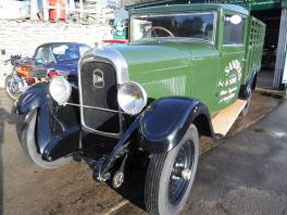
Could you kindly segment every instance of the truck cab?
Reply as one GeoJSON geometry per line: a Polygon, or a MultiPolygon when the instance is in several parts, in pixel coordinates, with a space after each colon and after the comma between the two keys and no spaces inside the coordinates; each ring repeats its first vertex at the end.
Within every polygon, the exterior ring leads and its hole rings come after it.
{"type": "Polygon", "coordinates": [[[180,92],[191,97],[200,99],[206,104],[211,112],[215,113],[236,101],[241,88],[241,92],[246,92],[244,88],[250,80],[261,69],[261,60],[265,30],[265,25],[260,21],[249,15],[248,11],[241,7],[233,5],[203,4],[189,4],[187,5],[171,5],[159,6],[130,10],[130,34],[129,36],[131,44],[164,43],[169,39],[175,43],[179,44],[178,48],[181,49],[181,53],[187,51],[187,61],[181,63],[181,67],[185,64],[189,64],[186,75],[185,92],[180,92]],[[149,25],[154,29],[151,33],[149,25]],[[185,40],[181,40],[184,36],[185,40]]]}

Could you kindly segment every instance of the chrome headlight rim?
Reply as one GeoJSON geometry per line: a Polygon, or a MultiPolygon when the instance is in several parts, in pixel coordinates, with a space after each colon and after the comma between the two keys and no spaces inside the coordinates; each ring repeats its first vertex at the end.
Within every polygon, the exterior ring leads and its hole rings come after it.
{"type": "Polygon", "coordinates": [[[124,112],[125,113],[131,115],[136,115],[142,112],[142,110],[146,107],[148,99],[147,94],[144,88],[138,83],[134,81],[126,81],[125,83],[121,84],[119,88],[118,87],[117,98],[119,106],[124,112]],[[123,96],[122,91],[124,87],[129,86],[127,85],[132,85],[136,87],[139,91],[141,94],[141,98],[143,101],[141,105],[135,111],[135,109],[131,111],[132,110],[127,110],[127,108],[123,105],[121,101],[123,96]]]}
{"type": "Polygon", "coordinates": [[[49,86],[49,93],[50,95],[53,99],[55,101],[59,104],[57,105],[65,105],[71,96],[72,91],[72,87],[70,83],[67,81],[65,77],[61,76],[57,76],[50,81],[49,86]]]}

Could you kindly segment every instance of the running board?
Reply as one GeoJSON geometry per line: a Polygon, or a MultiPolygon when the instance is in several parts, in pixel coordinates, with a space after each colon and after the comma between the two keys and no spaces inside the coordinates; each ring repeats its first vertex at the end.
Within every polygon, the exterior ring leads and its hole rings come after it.
{"type": "Polygon", "coordinates": [[[226,135],[234,123],[245,106],[247,102],[244,100],[237,99],[235,103],[222,110],[212,117],[212,123],[214,131],[215,134],[219,134],[225,136],[227,136],[226,135]]]}

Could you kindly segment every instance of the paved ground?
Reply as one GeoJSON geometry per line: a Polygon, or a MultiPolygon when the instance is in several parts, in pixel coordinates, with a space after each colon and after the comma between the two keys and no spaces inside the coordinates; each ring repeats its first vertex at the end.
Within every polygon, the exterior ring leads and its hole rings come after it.
{"type": "Polygon", "coordinates": [[[273,88],[273,84],[274,74],[275,73],[274,69],[272,70],[265,70],[267,69],[263,70],[258,73],[256,86],[262,88],[267,88],[271,89],[273,88]]]}
{"type": "MultiPolygon", "coordinates": [[[[227,139],[225,143],[205,154],[200,160],[195,183],[188,203],[183,214],[200,215],[266,215],[282,215],[287,214],[287,101],[274,111],[252,126],[237,134],[227,139]]],[[[130,204],[122,208],[117,214],[145,214],[144,211],[130,204]]]]}
{"type": "MultiPolygon", "coordinates": [[[[287,214],[286,208],[287,204],[286,198],[287,190],[287,158],[286,154],[287,148],[287,119],[286,112],[287,105],[283,104],[271,114],[247,130],[227,139],[226,143],[205,154],[201,159],[195,184],[184,214],[287,214]]],[[[0,214],[16,215],[37,214],[71,214],[144,214],[141,191],[143,175],[138,174],[136,180],[132,180],[131,189],[123,191],[114,191],[107,185],[94,182],[91,177],[91,171],[84,164],[72,163],[58,169],[50,171],[33,169],[26,163],[22,151],[15,134],[13,120],[10,114],[11,102],[0,90],[0,214]]],[[[247,118],[238,120],[231,133],[234,134],[251,124],[272,110],[279,103],[275,98],[255,94],[251,112],[247,118]]]]}

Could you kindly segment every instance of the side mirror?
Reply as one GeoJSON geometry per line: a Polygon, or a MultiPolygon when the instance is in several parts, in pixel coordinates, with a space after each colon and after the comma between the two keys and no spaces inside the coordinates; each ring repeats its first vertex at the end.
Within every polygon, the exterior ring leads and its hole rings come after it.
{"type": "Polygon", "coordinates": [[[6,50],[2,49],[1,50],[1,55],[6,55],[6,50]]]}

